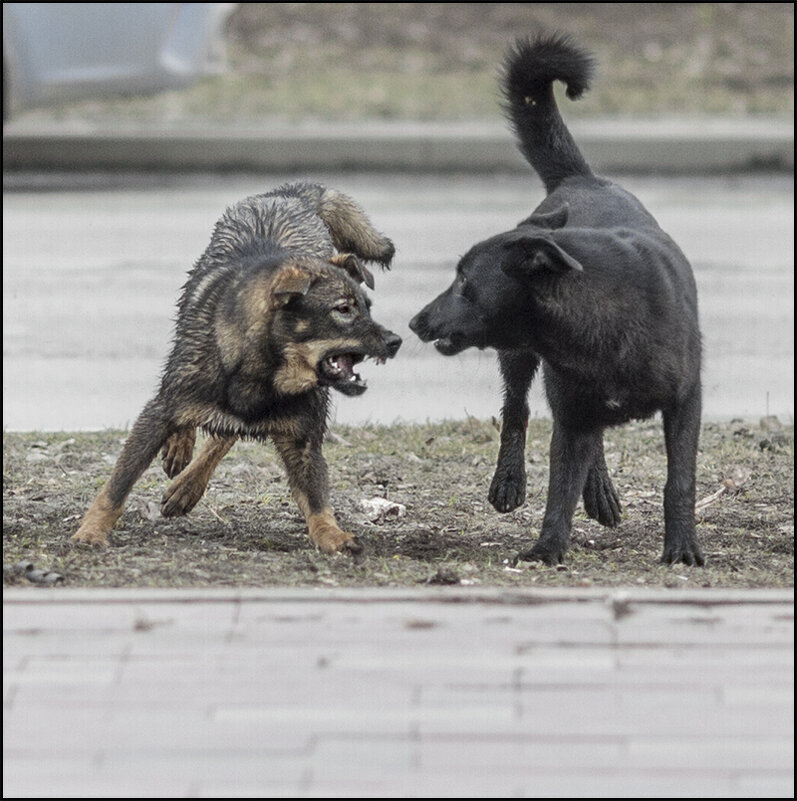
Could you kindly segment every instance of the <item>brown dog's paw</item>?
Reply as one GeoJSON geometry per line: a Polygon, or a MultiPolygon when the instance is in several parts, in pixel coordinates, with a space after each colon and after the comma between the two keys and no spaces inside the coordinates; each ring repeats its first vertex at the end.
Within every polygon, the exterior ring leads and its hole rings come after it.
{"type": "Polygon", "coordinates": [[[321,552],[328,554],[333,554],[342,552],[350,554],[357,554],[362,552],[363,546],[353,534],[342,531],[335,523],[321,522],[314,525],[311,523],[309,534],[312,541],[321,552]]]}
{"type": "Polygon", "coordinates": [[[161,452],[163,469],[167,476],[173,478],[180,474],[188,465],[192,459],[196,436],[195,429],[185,429],[174,434],[167,440],[161,452]]]}
{"type": "Polygon", "coordinates": [[[101,527],[85,522],[71,538],[73,542],[96,546],[103,546],[108,544],[108,532],[101,527]]]}
{"type": "Polygon", "coordinates": [[[166,489],[161,501],[161,514],[165,517],[174,517],[187,515],[203,497],[207,486],[204,482],[193,480],[182,480],[178,478],[166,489]]]}

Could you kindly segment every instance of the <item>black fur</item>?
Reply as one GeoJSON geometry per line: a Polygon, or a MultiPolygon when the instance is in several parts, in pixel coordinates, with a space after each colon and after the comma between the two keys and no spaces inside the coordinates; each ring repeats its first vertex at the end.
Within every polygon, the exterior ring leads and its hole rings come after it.
{"type": "Polygon", "coordinates": [[[589,515],[608,527],[620,523],[620,502],[604,462],[603,429],[662,412],[669,474],[664,493],[665,532],[663,562],[703,565],[704,560],[696,537],[694,515],[696,458],[700,424],[701,393],[700,376],[701,349],[695,284],[688,260],[637,199],[613,182],[594,176],[560,117],[551,88],[555,78],[567,82],[569,97],[577,97],[588,87],[593,65],[591,56],[560,35],[520,41],[506,59],[503,86],[507,110],[523,153],[544,181],[548,195],[532,215],[513,229],[477,244],[459,261],[455,283],[411,320],[410,326],[423,341],[433,341],[442,355],[452,355],[472,346],[497,348],[505,390],[501,444],[489,498],[497,511],[509,512],[525,501],[525,429],[528,417],[527,394],[539,365],[543,364],[546,392],[554,419],[547,504],[540,539],[518,556],[552,564],[562,561],[569,545],[572,517],[580,495],[589,515]]]}

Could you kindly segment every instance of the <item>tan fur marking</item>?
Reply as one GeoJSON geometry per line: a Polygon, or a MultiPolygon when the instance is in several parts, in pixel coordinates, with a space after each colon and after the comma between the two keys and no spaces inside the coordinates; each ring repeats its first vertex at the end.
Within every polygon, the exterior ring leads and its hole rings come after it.
{"type": "Polygon", "coordinates": [[[107,497],[105,489],[103,489],[85,515],[78,530],[72,537],[72,541],[93,545],[106,545],[108,541],[108,534],[123,512],[123,506],[114,506],[107,497]]]}
{"type": "Polygon", "coordinates": [[[304,343],[290,343],[282,350],[286,361],[275,373],[273,381],[275,389],[284,395],[299,394],[315,387],[318,383],[317,374],[318,364],[324,354],[336,351],[343,352],[357,348],[359,343],[352,340],[317,340],[304,343]]]}
{"type": "Polygon", "coordinates": [[[330,554],[336,553],[342,550],[350,543],[356,542],[355,537],[351,534],[340,529],[331,509],[327,507],[319,513],[307,515],[310,539],[322,552],[330,554]]]}

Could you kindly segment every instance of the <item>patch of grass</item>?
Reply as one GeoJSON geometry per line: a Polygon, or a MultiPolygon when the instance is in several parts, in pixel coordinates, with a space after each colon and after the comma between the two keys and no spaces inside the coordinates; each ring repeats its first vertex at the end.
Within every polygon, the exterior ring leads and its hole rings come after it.
{"type": "Polygon", "coordinates": [[[64,587],[356,586],[361,587],[407,587],[427,583],[520,587],[539,586],[792,588],[794,584],[793,429],[772,421],[705,424],[699,453],[698,498],[710,501],[698,511],[698,531],[707,560],[707,568],[659,565],[663,539],[662,489],[666,468],[660,423],[653,421],[611,430],[606,437],[606,459],[624,504],[623,523],[616,529],[604,529],[579,511],[574,521],[572,547],[565,565],[555,568],[524,564],[512,568],[511,558],[538,535],[545,501],[549,421],[530,422],[527,448],[528,502],[507,516],[495,513],[486,498],[498,447],[497,422],[470,420],[432,425],[335,428],[326,445],[334,505],[342,525],[358,534],[366,552],[357,558],[319,555],[310,544],[302,519],[289,494],[274,449],[251,442],[238,443],[220,465],[205,498],[186,519],[151,519],[168,481],[155,463],[134,489],[108,548],[75,547],[69,540],[119,452],[125,433],[4,434],[3,484],[4,581],[8,585],[30,585],[24,574],[10,567],[24,561],[62,576],[64,587]],[[402,504],[405,514],[378,524],[370,522],[359,503],[377,496],[402,504]]]}

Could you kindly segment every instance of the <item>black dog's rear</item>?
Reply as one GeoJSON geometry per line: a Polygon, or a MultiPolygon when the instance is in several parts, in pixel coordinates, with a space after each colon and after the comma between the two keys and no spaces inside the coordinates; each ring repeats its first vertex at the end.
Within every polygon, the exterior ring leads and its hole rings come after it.
{"type": "Polygon", "coordinates": [[[588,87],[593,66],[592,57],[562,36],[519,42],[506,61],[503,87],[509,116],[523,153],[544,181],[548,195],[532,215],[513,229],[475,245],[459,262],[454,284],[418,314],[409,325],[423,341],[433,341],[442,355],[452,355],[472,346],[497,348],[505,390],[501,444],[489,498],[496,510],[507,513],[525,501],[525,433],[528,416],[527,393],[541,361],[554,421],[547,506],[540,539],[519,557],[554,563],[562,560],[569,544],[571,521],[580,495],[589,515],[608,527],[620,523],[620,504],[603,459],[603,429],[662,411],[668,461],[668,476],[664,494],[665,530],[663,561],[703,564],[694,524],[696,457],[700,423],[700,341],[695,284],[689,262],[636,198],[610,181],[594,176],[559,115],[553,92],[554,80],[566,82],[568,97],[577,98],[588,87]]]}

